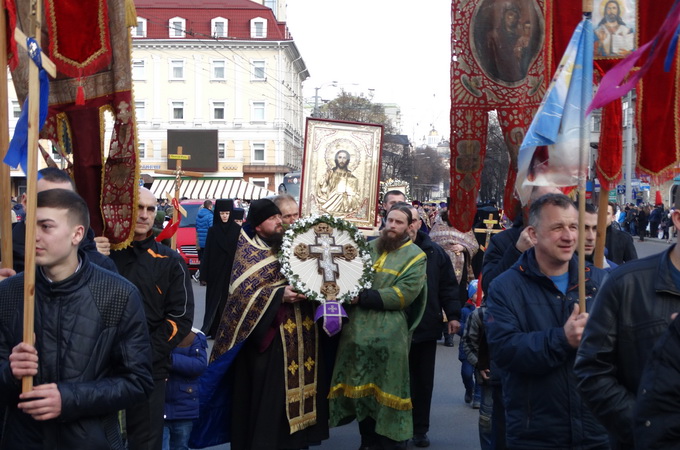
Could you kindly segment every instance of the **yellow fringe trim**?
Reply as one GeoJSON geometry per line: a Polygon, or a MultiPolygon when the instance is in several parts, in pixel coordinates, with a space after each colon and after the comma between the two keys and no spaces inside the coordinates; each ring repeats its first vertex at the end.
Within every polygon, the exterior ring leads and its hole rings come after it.
{"type": "Polygon", "coordinates": [[[398,410],[405,411],[413,409],[411,398],[401,398],[395,395],[383,392],[377,385],[371,383],[361,386],[350,386],[340,383],[331,388],[328,398],[330,399],[337,398],[344,395],[346,397],[356,399],[371,396],[375,397],[377,402],[383,405],[398,410]]]}
{"type": "Polygon", "coordinates": [[[290,433],[291,434],[304,429],[317,423],[316,412],[305,415],[299,418],[295,419],[289,421],[290,433]]]}
{"type": "Polygon", "coordinates": [[[125,22],[127,27],[137,27],[137,17],[136,8],[133,0],[125,0],[125,22]]]}

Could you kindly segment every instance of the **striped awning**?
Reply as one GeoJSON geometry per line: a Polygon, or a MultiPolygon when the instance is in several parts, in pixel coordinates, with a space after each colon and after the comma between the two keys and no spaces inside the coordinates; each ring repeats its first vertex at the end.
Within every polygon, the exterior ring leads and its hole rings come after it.
{"type": "MultiPolygon", "coordinates": [[[[243,180],[207,179],[202,179],[182,180],[180,188],[180,198],[195,199],[205,200],[203,199],[237,198],[244,200],[252,200],[274,195],[275,193],[266,189],[243,180]]],[[[156,198],[166,198],[166,191],[174,195],[174,178],[172,179],[155,179],[150,189],[156,198]]]]}

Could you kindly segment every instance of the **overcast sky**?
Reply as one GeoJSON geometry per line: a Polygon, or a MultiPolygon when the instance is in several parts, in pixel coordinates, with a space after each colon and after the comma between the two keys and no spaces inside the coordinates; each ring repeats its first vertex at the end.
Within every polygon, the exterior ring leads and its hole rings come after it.
{"type": "Polygon", "coordinates": [[[450,44],[451,2],[443,0],[345,0],[339,1],[317,0],[287,0],[287,20],[289,29],[311,75],[304,84],[304,96],[311,101],[318,86],[321,99],[332,100],[340,90],[329,85],[336,80],[343,89],[356,93],[373,91],[375,102],[400,104],[403,120],[402,133],[406,134],[418,145],[433,125],[446,140],[449,134],[450,87],[450,44]]]}

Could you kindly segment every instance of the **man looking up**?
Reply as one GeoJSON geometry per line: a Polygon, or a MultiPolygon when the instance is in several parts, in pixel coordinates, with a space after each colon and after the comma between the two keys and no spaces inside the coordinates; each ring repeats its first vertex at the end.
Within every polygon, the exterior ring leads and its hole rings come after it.
{"type": "Polygon", "coordinates": [[[22,342],[24,277],[23,272],[0,283],[0,297],[3,305],[0,314],[0,396],[7,411],[2,448],[37,450],[47,448],[71,450],[123,448],[117,412],[144,399],[154,386],[151,375],[151,351],[142,302],[138,290],[123,278],[91,263],[79,245],[89,225],[89,214],[84,200],[72,191],[63,189],[52,189],[37,193],[36,233],[35,345],[22,342]],[[21,380],[23,376],[34,377],[34,385],[31,391],[21,393],[21,380]]]}
{"type": "Polygon", "coordinates": [[[165,381],[168,376],[168,370],[171,352],[191,330],[194,310],[194,300],[189,273],[181,256],[175,251],[155,241],[152,228],[154,223],[157,201],[153,194],[147,189],[140,186],[138,198],[138,214],[134,232],[134,240],[129,247],[111,252],[111,257],[116,264],[120,274],[134,284],[141,291],[153,352],[153,368],[154,388],[148,399],[125,410],[129,444],[129,449],[157,450],[161,448],[164,421],[165,381]]]}
{"type": "Polygon", "coordinates": [[[437,341],[442,335],[443,310],[448,320],[448,333],[454,336],[460,329],[460,301],[458,297],[458,284],[450,258],[443,248],[431,240],[429,236],[421,230],[421,220],[415,207],[406,203],[398,203],[397,205],[408,207],[414,219],[408,230],[409,237],[427,256],[426,270],[427,278],[427,302],[422,319],[413,333],[409,353],[409,364],[411,383],[411,396],[413,404],[413,444],[418,447],[428,447],[430,443],[427,433],[430,425],[430,409],[434,382],[437,341]]]}
{"type": "MultiPolygon", "coordinates": [[[[606,432],[583,402],[575,388],[577,380],[573,370],[574,360],[588,316],[586,312],[580,312],[578,304],[578,261],[574,255],[578,232],[578,212],[569,198],[562,194],[547,194],[532,202],[529,215],[528,235],[534,245],[522,254],[515,265],[492,281],[487,298],[488,311],[486,317],[489,347],[493,361],[501,370],[503,397],[506,414],[506,437],[507,449],[557,449],[572,448],[609,449],[606,432]]],[[[586,300],[589,310],[592,303],[592,298],[606,272],[590,265],[586,270],[586,300]]]]}
{"type": "Polygon", "coordinates": [[[426,304],[426,255],[409,239],[408,230],[414,219],[407,206],[394,206],[387,216],[386,225],[379,238],[369,242],[375,275],[371,289],[364,289],[347,309],[349,323],[343,327],[331,384],[330,401],[330,425],[335,426],[345,424],[356,418],[359,422],[362,449],[381,448],[405,448],[405,441],[413,436],[413,422],[408,363],[408,355],[411,333],[420,321],[426,304]]]}

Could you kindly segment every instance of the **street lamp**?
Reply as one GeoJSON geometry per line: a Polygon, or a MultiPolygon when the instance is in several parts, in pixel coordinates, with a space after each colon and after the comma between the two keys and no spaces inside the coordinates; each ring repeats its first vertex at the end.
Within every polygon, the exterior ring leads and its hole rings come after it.
{"type": "Polygon", "coordinates": [[[320,89],[328,85],[330,85],[334,87],[337,87],[337,81],[334,81],[330,82],[324,83],[320,86],[315,88],[315,99],[314,108],[313,112],[312,117],[317,118],[319,117],[319,95],[318,93],[320,89]]]}

